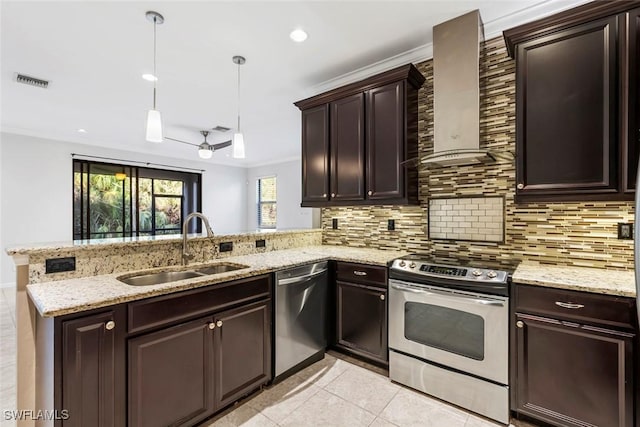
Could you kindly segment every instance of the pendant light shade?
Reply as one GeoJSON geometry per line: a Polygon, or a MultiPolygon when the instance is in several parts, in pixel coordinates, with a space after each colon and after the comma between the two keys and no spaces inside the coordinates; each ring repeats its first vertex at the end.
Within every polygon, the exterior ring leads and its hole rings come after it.
{"type": "MultiPolygon", "coordinates": [[[[146,140],[150,142],[159,143],[163,142],[163,131],[161,113],[156,107],[156,87],[157,77],[153,81],[154,86],[153,89],[153,108],[148,111],[146,123],[146,140]]],[[[148,11],[146,14],[146,18],[153,23],[154,27],[153,48],[153,76],[157,76],[156,70],[156,28],[158,24],[161,24],[165,21],[162,15],[153,11],[148,11]]]]}
{"type": "Polygon", "coordinates": [[[243,134],[238,132],[233,135],[233,158],[237,158],[241,159],[245,158],[245,148],[243,134]]]}
{"type": "Polygon", "coordinates": [[[233,158],[241,159],[245,159],[245,148],[243,135],[240,128],[240,66],[244,64],[247,60],[242,56],[234,56],[232,59],[234,63],[238,65],[238,111],[237,128],[236,132],[233,137],[233,158]]]}
{"type": "Polygon", "coordinates": [[[163,142],[163,133],[161,115],[160,111],[154,109],[150,109],[147,114],[146,129],[146,140],[150,142],[159,143],[163,142]]]}

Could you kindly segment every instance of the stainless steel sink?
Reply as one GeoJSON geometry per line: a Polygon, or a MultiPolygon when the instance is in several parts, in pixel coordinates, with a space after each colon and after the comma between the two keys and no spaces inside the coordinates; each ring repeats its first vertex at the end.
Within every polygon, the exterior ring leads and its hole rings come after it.
{"type": "Polygon", "coordinates": [[[119,277],[118,280],[132,286],[145,286],[161,284],[181,280],[218,274],[241,269],[248,268],[248,266],[235,264],[222,263],[212,265],[192,270],[182,271],[168,271],[153,273],[148,273],[119,277]]]}
{"type": "Polygon", "coordinates": [[[211,266],[200,268],[195,270],[195,272],[205,275],[217,274],[226,272],[233,271],[244,268],[248,268],[245,266],[233,264],[217,264],[211,266]]]}

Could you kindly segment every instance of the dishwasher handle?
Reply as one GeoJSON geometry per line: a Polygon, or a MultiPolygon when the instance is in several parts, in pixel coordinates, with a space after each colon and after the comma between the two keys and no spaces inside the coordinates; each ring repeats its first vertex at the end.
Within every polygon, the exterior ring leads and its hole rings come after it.
{"type": "Polygon", "coordinates": [[[318,271],[317,271],[307,275],[301,276],[291,277],[293,278],[279,279],[277,281],[277,286],[286,285],[290,285],[305,282],[315,277],[325,273],[329,270],[327,269],[323,269],[318,271]]]}

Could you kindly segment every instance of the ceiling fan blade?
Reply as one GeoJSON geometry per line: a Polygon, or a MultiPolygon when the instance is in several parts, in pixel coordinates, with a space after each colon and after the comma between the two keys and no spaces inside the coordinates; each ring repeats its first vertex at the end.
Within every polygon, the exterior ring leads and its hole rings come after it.
{"type": "Polygon", "coordinates": [[[177,142],[194,146],[198,147],[200,145],[198,144],[192,143],[180,140],[165,136],[164,139],[165,139],[177,142]]]}
{"type": "Polygon", "coordinates": [[[211,145],[214,150],[218,150],[232,145],[232,140],[229,140],[227,141],[211,145]]]}

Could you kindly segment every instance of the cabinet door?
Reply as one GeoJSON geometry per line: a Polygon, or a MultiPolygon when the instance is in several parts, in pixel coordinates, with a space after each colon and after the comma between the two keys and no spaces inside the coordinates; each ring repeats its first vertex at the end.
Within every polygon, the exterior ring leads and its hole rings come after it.
{"type": "Polygon", "coordinates": [[[329,145],[328,122],[328,107],[326,104],[317,107],[302,111],[302,203],[309,202],[322,202],[328,200],[329,190],[329,145]]]}
{"type": "Polygon", "coordinates": [[[520,44],[517,53],[517,108],[516,139],[517,160],[516,180],[517,184],[516,197],[525,201],[527,196],[538,196],[538,200],[563,200],[569,194],[588,201],[590,195],[602,196],[618,192],[617,71],[616,16],[588,23],[520,44]]]}
{"type": "Polygon", "coordinates": [[[216,393],[216,409],[220,409],[271,380],[271,300],[266,300],[257,303],[244,306],[215,315],[216,326],[215,331],[215,359],[214,378],[216,393]]]}
{"type": "Polygon", "coordinates": [[[125,327],[124,323],[115,326],[114,312],[108,312],[62,322],[62,408],[68,410],[70,418],[62,422],[65,427],[70,426],[124,426],[124,402],[119,400],[124,399],[125,372],[123,356],[124,339],[122,334],[117,332],[125,327]]]}
{"type": "Polygon", "coordinates": [[[387,333],[387,321],[386,290],[352,283],[337,281],[337,305],[336,309],[337,315],[337,343],[351,351],[364,356],[387,362],[388,358],[387,333]]]}
{"type": "Polygon", "coordinates": [[[628,75],[627,79],[628,85],[628,116],[627,143],[624,162],[626,162],[625,191],[630,192],[634,192],[636,188],[636,177],[638,170],[638,164],[640,152],[640,8],[628,12],[628,46],[629,56],[628,75]]]}
{"type": "Polygon", "coordinates": [[[213,341],[212,318],[208,317],[189,322],[138,337],[129,340],[128,408],[130,426],[164,426],[193,425],[212,413],[214,409],[214,396],[212,380],[213,370],[213,341]]]}
{"type": "Polygon", "coordinates": [[[405,167],[402,163],[405,159],[405,112],[404,82],[400,81],[367,91],[367,143],[366,147],[367,157],[367,198],[373,200],[405,198],[405,167]]]}
{"type": "Polygon", "coordinates": [[[330,103],[330,118],[331,176],[330,183],[332,200],[364,200],[364,93],[359,93],[330,103]]]}
{"type": "Polygon", "coordinates": [[[517,411],[555,425],[568,426],[633,426],[633,389],[634,385],[633,368],[633,335],[516,313],[516,363],[517,411]]]}

